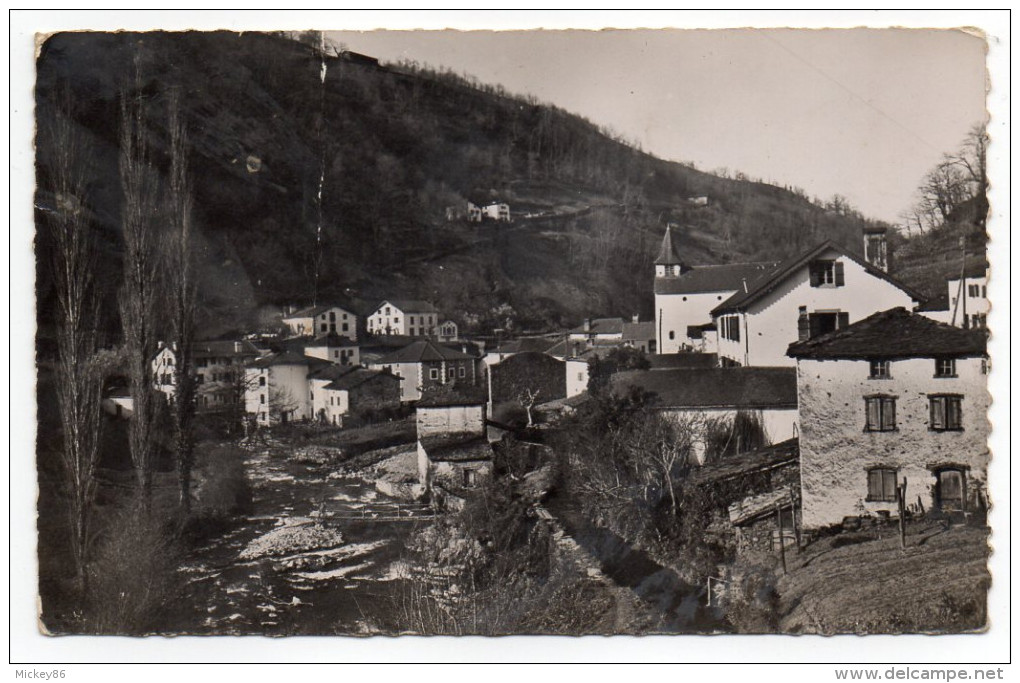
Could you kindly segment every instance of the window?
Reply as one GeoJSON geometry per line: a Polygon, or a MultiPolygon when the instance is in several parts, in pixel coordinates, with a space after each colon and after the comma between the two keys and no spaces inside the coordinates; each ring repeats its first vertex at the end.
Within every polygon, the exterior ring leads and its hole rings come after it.
{"type": "Polygon", "coordinates": [[[809,333],[811,338],[832,332],[838,329],[843,329],[849,325],[849,314],[845,312],[835,311],[829,312],[816,312],[809,315],[808,319],[809,333]]]}
{"type": "Polygon", "coordinates": [[[349,324],[347,323],[342,323],[342,331],[344,332],[348,332],[349,330],[349,324]]]}
{"type": "Polygon", "coordinates": [[[458,376],[459,378],[463,378],[466,376],[466,372],[465,368],[462,366],[458,368],[458,376]]]}
{"type": "Polygon", "coordinates": [[[727,316],[722,318],[721,328],[721,333],[724,338],[733,341],[740,341],[740,320],[739,316],[727,316]]]}
{"type": "Polygon", "coordinates": [[[322,332],[326,332],[327,330],[327,325],[324,323],[323,322],[320,326],[320,331],[322,332]]]}
{"type": "Polygon", "coordinates": [[[865,431],[871,432],[884,431],[896,431],[895,410],[896,401],[895,397],[879,396],[865,397],[866,407],[866,418],[865,431]]]}
{"type": "Polygon", "coordinates": [[[455,372],[455,368],[451,367],[449,367],[447,372],[447,376],[450,380],[454,379],[455,372]]]}
{"type": "Polygon", "coordinates": [[[974,314],[970,316],[970,327],[975,329],[980,328],[987,328],[987,314],[974,314]]]}
{"type": "Polygon", "coordinates": [[[980,291],[981,287],[977,284],[969,284],[968,287],[968,296],[972,298],[976,298],[980,296],[980,291]]]}
{"type": "Polygon", "coordinates": [[[477,470],[464,470],[463,474],[464,476],[464,487],[472,487],[476,485],[477,481],[477,470]]]}
{"type": "Polygon", "coordinates": [[[844,267],[842,262],[831,260],[818,260],[809,265],[809,273],[810,285],[813,287],[839,287],[845,285],[844,267]]]}
{"type": "Polygon", "coordinates": [[[434,368],[430,369],[430,379],[431,379],[435,380],[439,378],[439,371],[437,368],[434,368]]]}
{"type": "Polygon", "coordinates": [[[583,372],[579,372],[578,374],[577,372],[577,381],[580,382],[584,381],[584,379],[583,372]]]}
{"type": "Polygon", "coordinates": [[[929,397],[930,407],[930,429],[934,431],[957,431],[962,430],[962,397],[957,395],[937,395],[929,397]]]}
{"type": "Polygon", "coordinates": [[[868,478],[868,492],[866,500],[874,502],[897,502],[897,470],[890,468],[877,467],[868,470],[867,474],[868,478]]]}
{"type": "Polygon", "coordinates": [[[385,315],[388,316],[390,315],[390,307],[388,306],[386,307],[385,308],[385,315]]]}
{"type": "Polygon", "coordinates": [[[872,360],[870,363],[870,372],[869,379],[891,379],[890,368],[890,361],[886,360],[872,360]]]}
{"type": "Polygon", "coordinates": [[[409,335],[411,336],[415,336],[415,329],[414,327],[410,327],[409,330],[409,335]]]}
{"type": "Polygon", "coordinates": [[[409,316],[409,324],[414,325],[415,323],[415,318],[412,314],[412,316],[409,316]]]}
{"type": "Polygon", "coordinates": [[[196,377],[196,380],[197,384],[202,384],[204,381],[204,376],[202,373],[198,373],[196,377]]]}
{"type": "Polygon", "coordinates": [[[668,336],[670,340],[674,340],[675,338],[675,332],[671,330],[668,335],[668,336]]]}
{"type": "Polygon", "coordinates": [[[985,375],[989,374],[990,368],[990,359],[986,357],[981,359],[981,374],[985,375]]]}
{"type": "Polygon", "coordinates": [[[266,380],[265,376],[260,376],[259,379],[259,386],[265,386],[266,384],[266,380]]]}
{"type": "Polygon", "coordinates": [[[394,324],[399,324],[399,318],[394,318],[394,324]]]}
{"type": "Polygon", "coordinates": [[[984,284],[981,287],[981,297],[983,298],[987,298],[987,288],[984,284]]]}
{"type": "Polygon", "coordinates": [[[265,404],[266,402],[266,398],[265,394],[260,394],[260,404],[265,404]]]}
{"type": "Polygon", "coordinates": [[[334,353],[334,358],[339,358],[340,356],[340,352],[339,350],[335,350],[334,353]]]}
{"type": "Polygon", "coordinates": [[[954,358],[939,358],[935,360],[935,377],[940,377],[947,378],[956,377],[956,367],[954,358]]]}
{"type": "Polygon", "coordinates": [[[334,311],[330,311],[329,314],[329,321],[331,322],[335,322],[336,320],[336,314],[334,311]]]}

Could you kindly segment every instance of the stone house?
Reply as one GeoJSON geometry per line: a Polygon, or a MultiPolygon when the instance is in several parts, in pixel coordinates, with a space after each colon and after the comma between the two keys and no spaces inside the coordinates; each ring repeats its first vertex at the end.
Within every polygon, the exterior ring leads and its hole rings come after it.
{"type": "Polygon", "coordinates": [[[314,392],[316,399],[321,401],[321,406],[315,413],[317,418],[329,424],[343,426],[345,417],[359,411],[392,408],[400,406],[400,380],[390,373],[362,368],[341,368],[339,376],[327,382],[314,392]]]}
{"type": "Polygon", "coordinates": [[[401,400],[406,402],[421,399],[423,393],[435,388],[456,382],[460,385],[476,385],[478,381],[476,357],[429,340],[421,340],[412,343],[398,350],[383,356],[370,363],[370,367],[377,370],[388,370],[401,379],[401,400]]]}
{"type": "Polygon", "coordinates": [[[337,305],[324,305],[308,307],[283,316],[282,321],[288,328],[291,334],[295,336],[315,336],[333,334],[357,341],[357,315],[351,311],[337,305]]]}
{"type": "Polygon", "coordinates": [[[787,352],[797,364],[803,514],[805,527],[812,528],[840,523],[845,516],[897,511],[896,486],[907,480],[906,503],[916,509],[979,510],[987,505],[986,482],[989,436],[986,341],[984,330],[964,330],[896,307],[817,338],[792,344],[787,352]]]}
{"type": "Polygon", "coordinates": [[[527,392],[534,394],[539,403],[566,397],[567,393],[566,381],[565,362],[544,353],[530,351],[516,354],[488,368],[489,398],[491,403],[495,404],[510,401],[517,401],[527,392]]]}
{"type": "MultiPolygon", "coordinates": [[[[200,413],[221,411],[237,406],[243,399],[244,365],[259,356],[260,351],[247,340],[209,340],[194,342],[192,352],[192,369],[196,382],[196,411],[200,413]]],[[[153,379],[155,388],[166,396],[168,401],[172,401],[176,393],[174,374],[175,365],[179,362],[175,347],[161,343],[160,348],[152,362],[153,379]]]]}
{"type": "Polygon", "coordinates": [[[467,433],[479,435],[486,433],[487,406],[484,394],[477,388],[451,387],[453,388],[433,390],[425,394],[415,407],[417,436],[421,437],[438,434],[467,433]]]}
{"type": "Polygon", "coordinates": [[[412,337],[428,337],[437,335],[439,320],[439,313],[435,306],[425,301],[418,300],[390,299],[380,303],[368,317],[367,324],[368,333],[376,335],[406,335],[412,337]]]}

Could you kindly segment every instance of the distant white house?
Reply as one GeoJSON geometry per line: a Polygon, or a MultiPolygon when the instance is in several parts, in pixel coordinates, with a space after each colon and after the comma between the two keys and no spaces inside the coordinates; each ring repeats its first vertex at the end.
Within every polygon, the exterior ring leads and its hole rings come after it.
{"type": "Polygon", "coordinates": [[[468,201],[468,210],[467,214],[469,222],[475,222],[480,223],[486,220],[505,222],[510,222],[511,218],[509,204],[499,201],[480,201],[478,202],[468,201]]]}
{"type": "Polygon", "coordinates": [[[357,340],[357,315],[351,311],[335,305],[324,305],[305,308],[283,316],[282,321],[289,329],[292,335],[299,336],[314,336],[328,334],[336,334],[353,340],[357,340]]]}
{"type": "Polygon", "coordinates": [[[435,336],[439,322],[439,312],[435,306],[428,302],[420,300],[390,299],[380,303],[368,317],[367,326],[369,334],[382,335],[404,335],[412,337],[420,337],[435,336]]]}
{"type": "Polygon", "coordinates": [[[947,510],[974,510],[987,506],[988,410],[986,339],[983,330],[962,330],[898,308],[875,314],[830,334],[791,345],[788,352],[797,363],[800,434],[800,469],[804,527],[814,528],[841,523],[844,517],[885,511],[897,514],[897,487],[906,482],[906,505],[947,510]]]}
{"type": "MultiPolygon", "coordinates": [[[[192,352],[192,370],[196,383],[196,409],[200,412],[221,410],[236,406],[242,398],[240,384],[243,378],[245,364],[260,355],[258,349],[246,340],[212,340],[194,342],[192,352]]],[[[176,392],[175,367],[181,361],[174,346],[160,343],[160,348],[152,362],[153,379],[155,388],[164,394],[169,401],[175,400],[176,392]]]]}
{"type": "Polygon", "coordinates": [[[977,270],[960,278],[949,279],[947,283],[950,311],[950,322],[957,326],[967,328],[985,328],[987,324],[987,316],[990,309],[990,303],[987,296],[987,287],[989,276],[989,272],[986,266],[983,270],[977,270]]]}

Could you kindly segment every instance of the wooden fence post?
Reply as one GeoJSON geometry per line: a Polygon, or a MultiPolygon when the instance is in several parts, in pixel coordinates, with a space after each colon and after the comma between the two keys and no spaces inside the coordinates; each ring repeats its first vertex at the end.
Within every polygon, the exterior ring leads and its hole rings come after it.
{"type": "Polygon", "coordinates": [[[797,521],[797,514],[794,493],[791,487],[790,494],[791,513],[792,515],[793,527],[796,541],[798,554],[802,552],[801,537],[801,531],[800,526],[797,521]]]}
{"type": "Polygon", "coordinates": [[[899,517],[899,522],[900,542],[901,550],[906,550],[906,501],[907,480],[905,476],[901,485],[897,487],[897,498],[899,517]]]}
{"type": "Polygon", "coordinates": [[[784,527],[781,512],[781,507],[777,502],[776,509],[776,513],[779,541],[781,561],[784,575],[787,573],[787,568],[785,552],[784,533],[784,527]]]}

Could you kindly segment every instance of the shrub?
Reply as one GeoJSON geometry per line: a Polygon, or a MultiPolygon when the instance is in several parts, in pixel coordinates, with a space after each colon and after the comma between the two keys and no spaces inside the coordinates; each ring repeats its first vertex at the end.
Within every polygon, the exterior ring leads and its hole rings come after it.
{"type": "Polygon", "coordinates": [[[162,614],[181,592],[182,584],[176,570],[182,555],[182,550],[171,522],[151,512],[147,514],[138,503],[133,503],[114,516],[97,545],[93,561],[90,565],[84,631],[99,634],[141,635],[159,630],[162,614]]]}
{"type": "Polygon", "coordinates": [[[244,463],[244,450],[230,445],[218,445],[199,453],[195,477],[196,481],[194,510],[197,516],[207,518],[227,518],[231,516],[250,512],[252,503],[252,491],[246,475],[244,463]]]}

